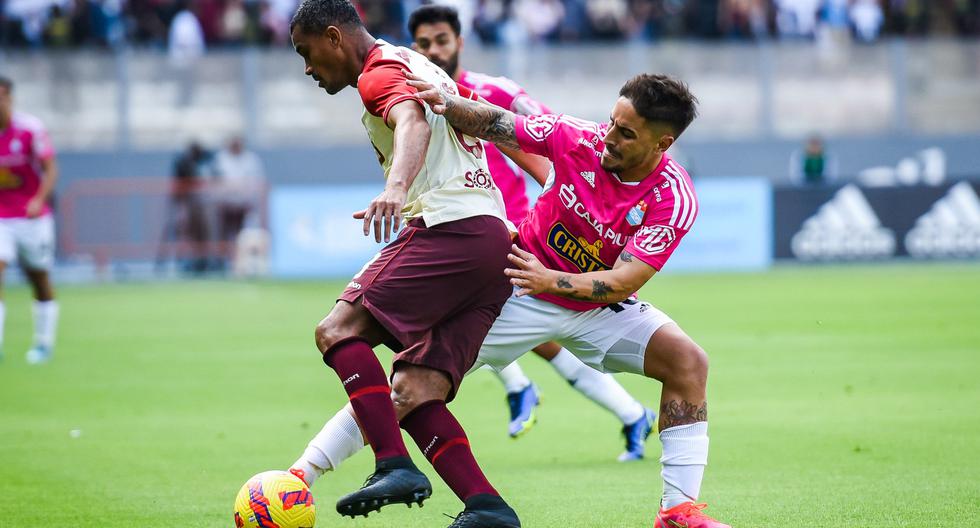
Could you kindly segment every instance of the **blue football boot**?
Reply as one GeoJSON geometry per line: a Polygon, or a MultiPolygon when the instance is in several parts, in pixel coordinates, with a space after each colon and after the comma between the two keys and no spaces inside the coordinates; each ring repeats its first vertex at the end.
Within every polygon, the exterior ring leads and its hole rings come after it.
{"type": "Polygon", "coordinates": [[[626,440],[626,450],[618,457],[618,461],[623,462],[627,462],[641,460],[644,458],[646,440],[652,432],[656,423],[656,415],[650,408],[644,408],[644,413],[642,417],[632,424],[627,425],[623,427],[622,432],[626,440]]]}
{"type": "Polygon", "coordinates": [[[509,434],[513,439],[525,433],[534,425],[537,420],[535,410],[539,403],[540,399],[539,391],[535,385],[532,383],[521,391],[507,394],[507,399],[510,410],[509,434]]]}

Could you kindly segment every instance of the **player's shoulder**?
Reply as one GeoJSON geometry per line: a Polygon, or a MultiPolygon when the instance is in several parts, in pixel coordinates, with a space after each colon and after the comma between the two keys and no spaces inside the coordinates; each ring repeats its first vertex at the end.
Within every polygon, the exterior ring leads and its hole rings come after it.
{"type": "Polygon", "coordinates": [[[366,57],[362,75],[380,67],[387,66],[395,66],[410,67],[412,60],[412,56],[415,52],[407,48],[393,45],[383,40],[379,39],[366,57]]]}
{"type": "Polygon", "coordinates": [[[601,134],[601,126],[597,123],[563,114],[541,114],[523,117],[523,127],[528,136],[537,141],[566,139],[575,142],[582,137],[592,138],[601,134]]]}
{"type": "Polygon", "coordinates": [[[493,89],[498,90],[511,97],[525,93],[525,90],[516,82],[504,76],[495,76],[483,73],[466,71],[462,80],[468,85],[477,90],[484,89],[493,89]]]}
{"type": "Polygon", "coordinates": [[[42,120],[39,118],[31,114],[19,111],[15,111],[11,117],[11,121],[14,128],[27,131],[33,133],[44,132],[45,128],[42,120]]]}
{"type": "Polygon", "coordinates": [[[662,216],[655,220],[685,230],[690,229],[699,211],[698,200],[693,183],[686,169],[677,161],[665,154],[665,159],[660,168],[660,172],[656,175],[658,182],[654,189],[655,201],[659,206],[657,216],[662,216]]]}

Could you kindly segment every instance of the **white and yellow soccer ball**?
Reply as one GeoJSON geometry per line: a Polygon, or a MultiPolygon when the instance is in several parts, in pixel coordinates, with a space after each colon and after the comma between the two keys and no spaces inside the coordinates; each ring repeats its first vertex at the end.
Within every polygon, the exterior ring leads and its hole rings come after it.
{"type": "Polygon", "coordinates": [[[267,471],[251,477],[241,488],[236,498],[235,505],[234,519],[236,528],[313,528],[316,516],[314,500],[307,485],[301,479],[290,473],[283,471],[267,471]]]}

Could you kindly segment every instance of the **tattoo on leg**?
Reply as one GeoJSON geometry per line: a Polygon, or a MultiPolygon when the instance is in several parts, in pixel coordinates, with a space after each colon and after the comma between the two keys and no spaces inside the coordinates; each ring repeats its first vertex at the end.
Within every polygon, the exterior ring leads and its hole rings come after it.
{"type": "Polygon", "coordinates": [[[670,400],[661,403],[661,414],[659,422],[660,430],[663,430],[672,427],[700,422],[707,421],[707,402],[702,402],[700,407],[685,400],[679,402],[675,400],[670,400]]]}
{"type": "Polygon", "coordinates": [[[574,288],[570,282],[570,278],[567,276],[559,276],[556,283],[557,288],[565,289],[569,289],[574,288]]]}
{"type": "Polygon", "coordinates": [[[593,299],[601,301],[605,301],[607,298],[609,293],[614,290],[603,281],[593,280],[593,288],[592,295],[593,299]]]}

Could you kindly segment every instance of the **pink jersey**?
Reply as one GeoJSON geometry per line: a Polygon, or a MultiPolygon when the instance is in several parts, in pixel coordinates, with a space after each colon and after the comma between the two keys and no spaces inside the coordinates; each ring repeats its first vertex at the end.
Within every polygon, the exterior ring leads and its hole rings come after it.
{"type": "MultiPolygon", "coordinates": [[[[457,84],[468,88],[492,104],[519,114],[537,114],[550,113],[549,109],[533,99],[515,82],[505,77],[495,77],[478,73],[462,71],[457,84]]],[[[520,224],[528,214],[529,205],[524,174],[522,170],[490,143],[485,143],[488,167],[495,183],[503,195],[508,219],[516,225],[520,224]]]]}
{"type": "MultiPolygon", "coordinates": [[[[547,267],[572,273],[590,272],[611,269],[624,250],[659,271],[692,225],[698,212],[698,202],[688,173],[666,153],[657,168],[645,179],[637,183],[623,183],[617,176],[602,169],[599,159],[605,147],[601,140],[607,126],[562,115],[545,115],[527,117],[517,116],[515,129],[518,142],[522,150],[549,158],[555,164],[551,179],[526,220],[519,228],[518,245],[532,253],[547,267]]],[[[604,304],[579,301],[543,293],[539,298],[573,310],[588,310],[604,304]]]]}
{"type": "MultiPolygon", "coordinates": [[[[0,218],[22,218],[27,216],[26,209],[28,202],[36,195],[41,183],[41,161],[52,158],[56,153],[40,120],[27,114],[14,113],[8,127],[0,132],[0,218]]],[[[43,214],[51,212],[46,205],[43,214]]]]}

